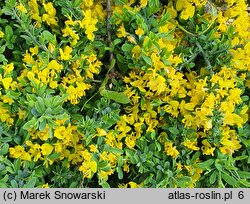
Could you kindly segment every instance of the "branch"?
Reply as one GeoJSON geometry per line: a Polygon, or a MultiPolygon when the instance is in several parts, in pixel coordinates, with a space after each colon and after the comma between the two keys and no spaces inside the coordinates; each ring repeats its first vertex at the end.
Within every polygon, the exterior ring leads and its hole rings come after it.
{"type": "MultiPolygon", "coordinates": [[[[111,31],[111,26],[110,22],[111,16],[111,1],[109,0],[107,0],[107,38],[110,49],[112,46],[111,31]]],[[[111,64],[112,61],[114,57],[113,51],[111,49],[109,52],[109,63],[111,64]]]]}
{"type": "Polygon", "coordinates": [[[210,62],[205,52],[198,41],[196,41],[196,44],[202,54],[206,64],[207,64],[208,68],[210,72],[210,75],[213,75],[214,73],[212,69],[211,63],[210,62]]]}

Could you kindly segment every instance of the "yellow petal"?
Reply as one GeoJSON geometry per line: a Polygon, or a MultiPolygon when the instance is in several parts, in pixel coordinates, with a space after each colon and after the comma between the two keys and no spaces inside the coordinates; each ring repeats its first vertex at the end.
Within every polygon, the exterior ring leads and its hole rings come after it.
{"type": "Polygon", "coordinates": [[[5,90],[8,90],[11,84],[12,80],[12,79],[13,78],[10,77],[2,79],[2,82],[5,90]]]}

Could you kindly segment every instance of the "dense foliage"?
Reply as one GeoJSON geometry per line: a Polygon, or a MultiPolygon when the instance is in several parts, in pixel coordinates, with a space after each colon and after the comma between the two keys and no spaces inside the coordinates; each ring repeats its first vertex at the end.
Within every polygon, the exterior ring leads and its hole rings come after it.
{"type": "Polygon", "coordinates": [[[139,0],[63,0],[8,0],[0,2],[0,175],[0,187],[250,187],[250,131],[249,118],[250,60],[250,21],[245,0],[139,0]]]}

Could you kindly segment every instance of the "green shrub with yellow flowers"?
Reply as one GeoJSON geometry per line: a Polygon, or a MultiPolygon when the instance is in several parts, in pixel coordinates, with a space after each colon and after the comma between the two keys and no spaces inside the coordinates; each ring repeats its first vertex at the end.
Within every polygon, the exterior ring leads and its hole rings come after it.
{"type": "Polygon", "coordinates": [[[64,0],[9,0],[0,2],[0,187],[58,187],[114,187],[155,187],[159,188],[192,187],[250,187],[250,128],[249,119],[250,67],[250,33],[249,6],[245,0],[137,0],[64,0]]]}

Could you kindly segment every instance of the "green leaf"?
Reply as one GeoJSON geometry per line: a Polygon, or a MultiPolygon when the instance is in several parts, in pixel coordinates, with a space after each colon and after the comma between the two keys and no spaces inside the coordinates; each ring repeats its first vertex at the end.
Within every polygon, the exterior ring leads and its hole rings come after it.
{"type": "Polygon", "coordinates": [[[12,166],[7,166],[6,168],[6,172],[7,171],[12,174],[15,174],[15,172],[12,166]]]}
{"type": "Polygon", "coordinates": [[[20,35],[20,37],[24,38],[29,46],[30,45],[31,45],[33,41],[33,39],[27,35],[20,35]]]}
{"type": "Polygon", "coordinates": [[[193,163],[198,157],[199,159],[199,157],[201,153],[199,151],[195,153],[191,159],[191,163],[193,163]]]}
{"type": "Polygon", "coordinates": [[[98,48],[103,47],[104,47],[104,43],[102,41],[94,40],[96,41],[92,41],[94,42],[92,43],[94,47],[98,48]]]}
{"type": "Polygon", "coordinates": [[[117,168],[116,166],[117,174],[118,172],[118,177],[120,180],[123,179],[123,172],[122,168],[118,166],[117,168]]]}
{"type": "Polygon", "coordinates": [[[77,188],[79,184],[77,183],[79,182],[74,181],[70,184],[69,188],[77,188]]]}
{"type": "Polygon", "coordinates": [[[0,181],[5,182],[5,183],[8,182],[9,178],[9,175],[7,173],[4,177],[4,179],[3,177],[0,181]]]}
{"type": "Polygon", "coordinates": [[[26,188],[34,188],[37,180],[38,179],[34,177],[34,178],[29,179],[27,183],[22,187],[26,188]]]}
{"type": "Polygon", "coordinates": [[[124,151],[122,149],[116,148],[109,148],[109,151],[116,154],[123,154],[124,151]]]}
{"type": "Polygon", "coordinates": [[[121,41],[121,39],[117,39],[119,38],[115,39],[113,43],[114,45],[114,46],[120,43],[121,41]]]}
{"type": "Polygon", "coordinates": [[[168,20],[169,22],[170,16],[171,18],[170,12],[166,11],[166,12],[161,18],[158,24],[158,26],[162,26],[166,24],[167,22],[168,20]]]}
{"type": "Polygon", "coordinates": [[[124,157],[120,156],[118,158],[118,165],[120,168],[123,164],[123,158],[124,157]]]}
{"type": "Polygon", "coordinates": [[[120,92],[112,91],[104,89],[100,92],[105,98],[106,98],[110,99],[122,104],[127,104],[131,101],[129,99],[124,93],[120,92]]]}
{"type": "Polygon", "coordinates": [[[202,169],[205,170],[210,169],[210,166],[214,163],[214,159],[209,159],[209,160],[199,163],[197,163],[197,166],[202,169]]]}
{"type": "Polygon", "coordinates": [[[214,172],[210,175],[209,180],[209,182],[211,185],[215,183],[217,176],[217,172],[216,171],[212,171],[214,172]]]}
{"type": "Polygon", "coordinates": [[[123,50],[121,51],[127,52],[131,52],[132,48],[133,50],[133,45],[131,44],[126,43],[124,44],[123,44],[121,48],[123,50]]]}
{"type": "Polygon", "coordinates": [[[98,162],[98,168],[104,168],[110,163],[106,160],[98,162]]]}
{"type": "Polygon", "coordinates": [[[18,188],[19,187],[17,182],[15,181],[17,180],[11,180],[10,183],[11,183],[11,187],[14,188],[18,188]]]}
{"type": "Polygon", "coordinates": [[[18,172],[19,169],[20,171],[21,161],[20,159],[15,159],[14,164],[14,168],[15,172],[18,172]]]}
{"type": "Polygon", "coordinates": [[[248,156],[246,155],[241,155],[243,156],[238,156],[234,158],[234,161],[244,160],[248,158],[248,156]]]}
{"type": "Polygon", "coordinates": [[[4,161],[4,165],[5,164],[8,166],[13,167],[13,165],[10,160],[7,159],[7,156],[4,161]]]}
{"type": "Polygon", "coordinates": [[[0,138],[1,143],[2,142],[7,142],[5,143],[12,141],[12,138],[8,136],[9,137],[4,137],[0,138]]]}
{"type": "Polygon", "coordinates": [[[43,43],[47,41],[50,42],[55,45],[57,42],[56,43],[56,38],[53,34],[46,30],[44,30],[41,35],[40,37],[40,41],[43,43]]]}
{"type": "Polygon", "coordinates": [[[217,170],[222,171],[223,171],[222,165],[216,162],[215,161],[215,166],[217,170]]]}
{"type": "Polygon", "coordinates": [[[13,30],[11,26],[7,25],[5,28],[5,37],[7,41],[10,41],[13,36],[13,30]]]}
{"type": "Polygon", "coordinates": [[[8,62],[8,61],[5,57],[5,55],[1,54],[0,55],[0,62],[8,62]]]}
{"type": "Polygon", "coordinates": [[[3,44],[0,48],[0,54],[2,54],[5,50],[6,46],[4,45],[3,44]]]}
{"type": "Polygon", "coordinates": [[[177,183],[178,187],[184,188],[189,186],[192,182],[192,179],[190,177],[186,176],[183,176],[177,179],[177,183]]]}
{"type": "Polygon", "coordinates": [[[126,154],[129,158],[132,164],[136,164],[137,162],[137,161],[134,156],[135,154],[132,150],[128,149],[126,150],[126,154]]]}
{"type": "Polygon", "coordinates": [[[249,96],[245,95],[244,95],[242,96],[241,97],[242,101],[248,101],[249,100],[249,96]]]}
{"type": "Polygon", "coordinates": [[[60,153],[55,153],[48,155],[47,158],[50,159],[54,160],[58,159],[61,155],[60,153]]]}
{"type": "Polygon", "coordinates": [[[222,176],[221,174],[223,180],[228,184],[232,186],[233,187],[237,184],[237,180],[233,177],[226,174],[222,172],[222,176]]]}
{"type": "Polygon", "coordinates": [[[110,185],[106,182],[102,182],[101,185],[103,188],[110,188],[110,185]]]}
{"type": "Polygon", "coordinates": [[[46,120],[47,119],[43,119],[39,124],[39,131],[43,131],[46,127],[46,123],[47,125],[46,120]]]}
{"type": "Polygon", "coordinates": [[[148,16],[150,16],[155,13],[157,13],[160,9],[160,1],[158,0],[152,0],[148,1],[149,4],[147,8],[148,14],[148,16]]]}
{"type": "Polygon", "coordinates": [[[26,122],[23,126],[23,129],[27,130],[33,128],[35,125],[37,121],[35,117],[33,117],[30,121],[26,122]]]}
{"type": "Polygon", "coordinates": [[[0,151],[0,155],[4,155],[8,153],[9,145],[8,143],[4,143],[1,147],[0,151]]]}
{"type": "Polygon", "coordinates": [[[238,175],[239,173],[240,178],[243,178],[250,179],[250,172],[242,171],[237,171],[238,175]]]}
{"type": "Polygon", "coordinates": [[[144,54],[142,54],[142,57],[145,62],[149,65],[152,66],[153,63],[152,62],[151,58],[147,56],[144,54]]]}
{"type": "Polygon", "coordinates": [[[249,182],[244,179],[239,179],[239,183],[243,185],[244,187],[248,187],[249,189],[250,185],[250,182],[249,182]]]}
{"type": "Polygon", "coordinates": [[[179,130],[178,129],[174,127],[170,127],[169,130],[172,134],[177,135],[179,134],[179,130]]]}
{"type": "Polygon", "coordinates": [[[41,106],[39,102],[37,100],[35,103],[35,108],[38,113],[43,114],[45,110],[43,107],[45,106],[41,106]]]}
{"type": "Polygon", "coordinates": [[[125,5],[123,4],[128,4],[128,0],[114,0],[114,3],[120,6],[125,5]]]}

